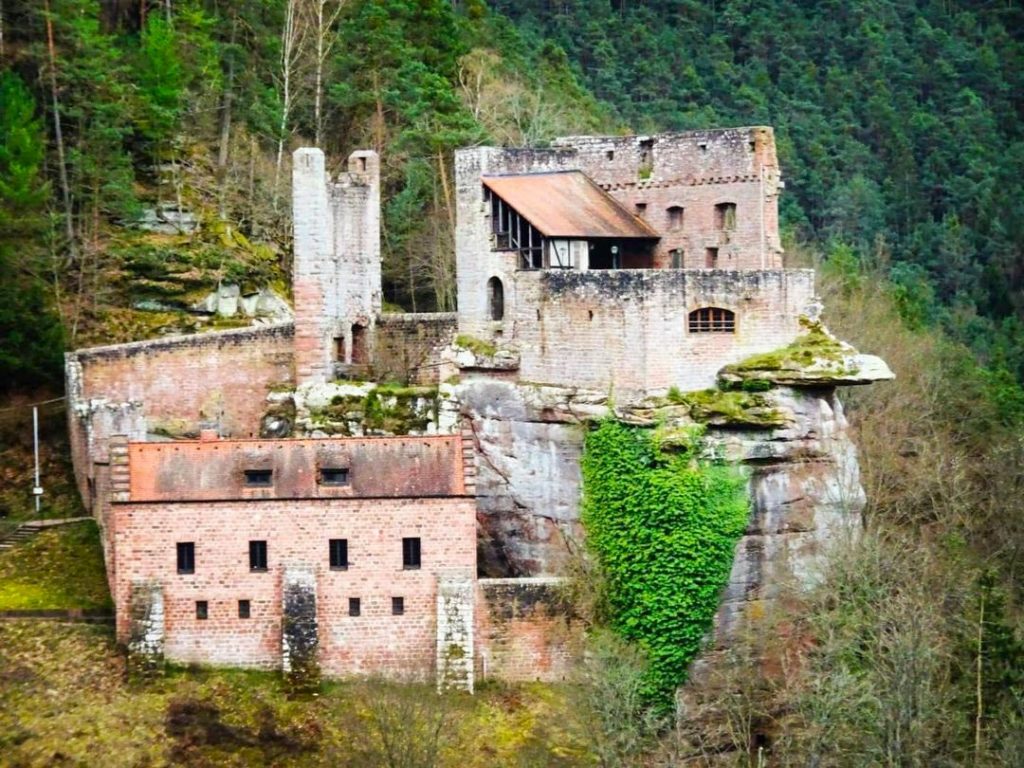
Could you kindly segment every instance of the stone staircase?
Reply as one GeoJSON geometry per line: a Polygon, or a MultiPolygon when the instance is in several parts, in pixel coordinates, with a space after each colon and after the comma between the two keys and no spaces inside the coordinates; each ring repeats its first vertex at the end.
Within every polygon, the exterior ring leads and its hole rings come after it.
{"type": "Polygon", "coordinates": [[[82,517],[66,518],[46,520],[32,520],[24,522],[11,532],[0,539],[0,553],[7,551],[30,540],[36,535],[42,531],[52,527],[89,520],[93,518],[84,516],[82,517]]]}

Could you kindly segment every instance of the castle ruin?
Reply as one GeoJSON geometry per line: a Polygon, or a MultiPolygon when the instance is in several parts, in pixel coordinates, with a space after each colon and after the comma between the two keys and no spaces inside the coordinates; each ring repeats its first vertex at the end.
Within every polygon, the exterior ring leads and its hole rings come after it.
{"type": "MultiPolygon", "coordinates": [[[[712,388],[724,366],[792,343],[817,315],[813,270],[783,269],[777,203],[782,185],[771,128],[759,127],[650,136],[562,138],[547,149],[471,148],[455,153],[457,313],[385,315],[381,310],[379,157],[369,150],[352,153],[345,172],[331,180],[319,149],[298,149],[294,159],[294,322],[80,350],[67,355],[67,385],[74,463],[80,491],[99,521],[120,640],[135,650],[177,661],[289,669],[313,662],[329,674],[436,675],[440,684],[472,688],[475,678],[560,679],[572,664],[573,619],[558,590],[558,579],[584,537],[579,519],[581,424],[613,411],[642,423],[653,401],[671,391],[712,388]]],[[[725,631],[750,602],[769,599],[789,580],[806,581],[831,538],[857,525],[864,498],[835,386],[891,376],[880,361],[861,356],[839,374],[782,383],[772,393],[772,421],[739,424],[710,420],[709,437],[725,456],[752,466],[753,518],[741,542],[718,621],[725,631]]]]}

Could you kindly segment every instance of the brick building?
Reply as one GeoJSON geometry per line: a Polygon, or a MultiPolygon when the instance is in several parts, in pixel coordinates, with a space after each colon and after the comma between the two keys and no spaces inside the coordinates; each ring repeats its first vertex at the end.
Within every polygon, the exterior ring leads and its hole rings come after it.
{"type": "Polygon", "coordinates": [[[284,668],[314,662],[328,674],[437,675],[440,681],[470,687],[479,675],[510,679],[559,678],[569,666],[572,628],[549,564],[562,561],[543,554],[500,578],[478,578],[482,520],[506,502],[541,518],[576,514],[579,469],[558,458],[579,456],[578,435],[564,424],[526,418],[495,407],[487,382],[554,386],[615,394],[624,400],[710,386],[722,365],[786,344],[799,333],[799,318],[815,298],[812,271],[782,269],[777,210],[780,179],[771,129],[761,127],[641,137],[569,137],[546,149],[473,148],[455,153],[457,314],[381,314],[379,158],[372,151],[353,152],[343,173],[331,180],[320,150],[297,150],[293,169],[295,322],[80,350],[67,355],[67,387],[74,463],[81,494],[100,523],[120,639],[137,653],[176,661],[284,668]],[[450,418],[431,422],[436,436],[385,434],[355,438],[332,437],[312,426],[302,431],[286,415],[318,393],[328,409],[349,396],[332,394],[337,379],[400,379],[434,388],[421,401],[439,403],[439,384],[454,372],[478,388],[444,396],[450,418]],[[487,429],[529,446],[526,458],[504,474],[483,447],[488,436],[475,431],[473,413],[484,414],[487,429]],[[457,333],[492,345],[496,354],[461,362],[457,333]],[[551,457],[551,476],[538,476],[531,462],[551,457]],[[482,490],[477,471],[500,477],[482,490]]]}

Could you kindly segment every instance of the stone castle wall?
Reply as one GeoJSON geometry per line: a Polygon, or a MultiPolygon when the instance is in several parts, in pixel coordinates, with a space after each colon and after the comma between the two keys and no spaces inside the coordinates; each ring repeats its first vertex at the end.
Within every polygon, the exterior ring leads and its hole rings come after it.
{"type": "Polygon", "coordinates": [[[579,387],[623,393],[663,392],[673,385],[684,391],[712,387],[719,368],[753,354],[770,351],[790,343],[800,332],[799,318],[814,300],[814,275],[812,270],[789,270],[734,272],[697,270],[629,270],[599,271],[549,270],[517,272],[514,285],[518,300],[513,318],[515,339],[521,355],[520,376],[525,381],[556,384],[567,383],[566,371],[572,371],[571,382],[579,387]],[[688,313],[703,306],[724,308],[736,312],[735,333],[689,333],[688,313]]]}
{"type": "Polygon", "coordinates": [[[326,381],[334,378],[336,365],[369,364],[373,349],[374,326],[381,309],[380,219],[380,178],[379,157],[373,151],[358,151],[349,156],[347,170],[332,181],[327,174],[324,155],[319,149],[301,149],[294,152],[293,187],[295,335],[296,373],[298,381],[326,381]]]}
{"type": "Polygon", "coordinates": [[[383,382],[395,380],[420,385],[436,385],[444,378],[440,375],[444,368],[441,353],[455,338],[457,319],[456,313],[411,313],[407,314],[383,314],[377,318],[373,369],[376,380],[383,382]]]}
{"type": "Polygon", "coordinates": [[[683,268],[705,268],[707,248],[718,248],[718,269],[778,269],[782,267],[778,223],[777,200],[781,185],[773,132],[768,126],[627,137],[567,137],[554,140],[554,147],[574,149],[576,165],[630,210],[636,213],[663,236],[656,251],[656,267],[673,267],[672,250],[681,250],[683,268]],[[735,230],[723,231],[715,222],[715,206],[727,203],[736,204],[735,230]],[[681,225],[673,225],[668,210],[672,207],[683,208],[681,225]]]}
{"type": "Polygon", "coordinates": [[[258,437],[261,417],[266,407],[266,397],[271,388],[293,386],[293,326],[288,323],[91,348],[69,353],[66,357],[66,384],[73,460],[80,491],[88,508],[98,496],[93,475],[93,463],[107,461],[107,440],[118,433],[142,441],[150,435],[198,436],[202,425],[215,427],[223,436],[258,437]]]}
{"type": "Polygon", "coordinates": [[[569,679],[574,664],[582,647],[582,624],[573,618],[572,608],[565,595],[564,578],[500,578],[496,579],[480,579],[477,584],[477,643],[476,678],[481,679],[492,678],[510,682],[563,681],[569,679]]]}

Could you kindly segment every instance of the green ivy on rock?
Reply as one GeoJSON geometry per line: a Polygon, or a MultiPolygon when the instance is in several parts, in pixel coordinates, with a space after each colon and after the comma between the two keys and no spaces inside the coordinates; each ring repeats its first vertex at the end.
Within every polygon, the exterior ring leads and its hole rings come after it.
{"type": "Polygon", "coordinates": [[[628,426],[609,419],[587,434],[582,465],[584,488],[583,517],[589,550],[597,557],[604,575],[611,626],[626,639],[639,645],[648,657],[647,694],[653,705],[669,707],[710,626],[733,563],[735,546],[747,523],[749,508],[745,476],[734,466],[697,460],[698,435],[687,452],[670,453],[660,450],[654,430],[628,426]]]}

